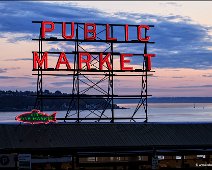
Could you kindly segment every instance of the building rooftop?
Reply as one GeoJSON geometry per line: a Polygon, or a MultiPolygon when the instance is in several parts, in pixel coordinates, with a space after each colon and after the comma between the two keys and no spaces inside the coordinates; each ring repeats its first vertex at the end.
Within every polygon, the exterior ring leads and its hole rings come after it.
{"type": "Polygon", "coordinates": [[[22,124],[0,124],[0,151],[8,150],[13,151],[26,151],[53,150],[61,149],[65,151],[69,151],[78,152],[78,151],[87,152],[110,151],[131,151],[157,149],[207,149],[212,150],[212,123],[96,123],[57,123],[55,124],[42,124],[38,125],[22,124]]]}

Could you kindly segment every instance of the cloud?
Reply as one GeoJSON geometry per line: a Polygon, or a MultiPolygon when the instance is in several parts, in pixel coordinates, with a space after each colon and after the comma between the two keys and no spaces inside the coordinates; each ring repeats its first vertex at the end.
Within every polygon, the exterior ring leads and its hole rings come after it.
{"type": "Polygon", "coordinates": [[[55,3],[35,2],[1,2],[0,6],[1,14],[0,18],[1,22],[0,28],[2,32],[25,33],[36,33],[37,35],[39,28],[40,24],[32,24],[32,21],[41,20],[49,20],[56,21],[60,20],[65,21],[63,22],[72,20],[76,22],[105,22],[106,17],[99,11],[95,9],[84,8],[78,7],[75,5],[64,5],[55,3]]]}
{"type": "Polygon", "coordinates": [[[175,70],[171,70],[177,72],[182,70],[177,69],[173,69],[175,70]]]}
{"type": "Polygon", "coordinates": [[[163,2],[159,4],[164,7],[164,5],[169,6],[169,5],[177,7],[181,7],[182,5],[178,3],[174,2],[163,2]]]}
{"type": "Polygon", "coordinates": [[[22,67],[9,67],[8,70],[17,70],[21,68],[22,67]]]}
{"type": "Polygon", "coordinates": [[[17,35],[14,37],[8,37],[7,40],[8,42],[13,43],[19,42],[22,41],[31,41],[35,36],[35,34],[30,34],[26,35],[22,35],[18,36],[17,35]]]}
{"type": "Polygon", "coordinates": [[[212,77],[212,74],[207,74],[209,75],[202,75],[202,77],[208,77],[208,78],[212,77]]]}
{"type": "Polygon", "coordinates": [[[9,90],[16,91],[14,90],[23,91],[36,91],[36,87],[34,86],[16,86],[18,85],[14,86],[9,86],[11,85],[7,86],[0,86],[1,90],[9,90]]]}
{"type": "MultiPolygon", "coordinates": [[[[50,50],[48,51],[55,52],[62,52],[61,48],[57,48],[59,47],[55,48],[50,48],[50,50]]],[[[58,56],[57,55],[57,57],[58,57],[58,56]]]]}
{"type": "Polygon", "coordinates": [[[174,76],[170,78],[178,78],[176,79],[185,78],[183,76],[174,76]]]}
{"type": "Polygon", "coordinates": [[[162,76],[158,76],[152,75],[150,76],[156,78],[160,77],[162,76]]]}
{"type": "MultiPolygon", "coordinates": [[[[14,34],[19,33],[23,33],[26,35],[7,40],[13,43],[20,41],[29,41],[34,35],[38,36],[40,24],[32,24],[32,20],[39,20],[65,21],[104,23],[141,24],[152,24],[156,26],[150,29],[148,34],[151,36],[151,41],[155,41],[156,43],[152,45],[148,45],[148,53],[156,53],[156,57],[152,59],[153,68],[184,68],[205,69],[212,68],[212,50],[208,50],[212,47],[211,35],[209,33],[212,29],[212,28],[192,23],[190,18],[178,15],[160,16],[161,15],[149,14],[133,13],[119,12],[111,14],[105,13],[93,8],[80,7],[75,5],[72,3],[68,5],[60,3],[30,2],[20,1],[22,2],[0,2],[0,9],[2,12],[0,16],[1,23],[0,24],[0,34],[9,33],[14,34]]],[[[141,46],[136,46],[123,44],[117,46],[114,50],[132,53],[143,53],[143,50],[141,46]]],[[[123,31],[118,29],[114,31],[115,36],[123,38],[123,31]]],[[[64,48],[64,44],[50,49],[57,51],[64,48]]],[[[132,30],[129,36],[136,38],[136,30],[132,30]]],[[[56,29],[56,33],[61,33],[61,28],[56,29]]],[[[134,59],[132,63],[138,63],[138,60],[134,59]]],[[[168,5],[176,5],[176,3],[172,3],[168,5]]],[[[96,48],[101,44],[95,44],[96,48]]]]}
{"type": "Polygon", "coordinates": [[[0,79],[20,79],[18,80],[23,79],[21,80],[26,79],[34,79],[31,77],[26,77],[28,76],[23,77],[19,76],[21,77],[17,76],[18,77],[12,76],[0,76],[0,79]]]}
{"type": "MultiPolygon", "coordinates": [[[[151,29],[149,34],[152,40],[156,42],[155,44],[149,46],[148,51],[156,53],[156,57],[152,60],[153,62],[153,67],[164,68],[164,67],[177,68],[189,68],[202,69],[211,68],[212,64],[212,60],[211,58],[212,54],[212,50],[207,49],[212,46],[211,36],[209,35],[208,28],[200,25],[195,24],[191,24],[187,19],[184,19],[180,16],[173,16],[176,20],[178,17],[179,21],[178,22],[170,21],[169,17],[154,16],[157,22],[153,23],[149,22],[149,24],[153,24],[156,26],[151,29]]],[[[132,49],[135,51],[141,51],[138,46],[132,49]]],[[[134,18],[137,15],[142,16],[141,14],[134,14],[134,18]]],[[[144,23],[146,21],[144,16],[144,23]]]]}
{"type": "Polygon", "coordinates": [[[7,68],[0,68],[0,73],[5,73],[9,71],[10,70],[17,70],[21,68],[19,67],[9,67],[7,68]]]}
{"type": "Polygon", "coordinates": [[[0,79],[13,79],[17,77],[7,76],[0,76],[0,79]]]}
{"type": "Polygon", "coordinates": [[[6,38],[6,36],[2,35],[0,35],[0,38],[6,38]]]}
{"type": "Polygon", "coordinates": [[[58,86],[62,87],[63,86],[67,86],[67,85],[71,87],[72,83],[72,80],[68,81],[56,82],[50,83],[53,85],[58,87],[58,86]]]}
{"type": "Polygon", "coordinates": [[[0,68],[0,73],[6,73],[7,72],[7,68],[0,68]]]}
{"type": "Polygon", "coordinates": [[[178,86],[172,88],[212,88],[212,85],[202,85],[198,86],[178,86]]]}
{"type": "Polygon", "coordinates": [[[18,58],[14,59],[8,59],[4,61],[32,61],[32,58],[18,58]]]}

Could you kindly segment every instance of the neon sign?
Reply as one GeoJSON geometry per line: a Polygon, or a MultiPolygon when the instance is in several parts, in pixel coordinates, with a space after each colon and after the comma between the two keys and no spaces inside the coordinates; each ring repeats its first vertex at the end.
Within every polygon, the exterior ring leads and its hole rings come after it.
{"type": "MultiPolygon", "coordinates": [[[[96,27],[97,27],[95,23],[84,23],[84,39],[87,40],[97,40],[96,27]],[[90,35],[87,33],[91,33],[90,35]]],[[[51,21],[43,21],[41,27],[41,38],[46,38],[46,32],[51,32],[55,30],[55,23],[51,21]],[[47,26],[50,26],[50,28],[45,27],[47,26]]],[[[150,30],[149,29],[151,28],[147,25],[139,25],[137,28],[137,39],[144,42],[149,41],[150,37],[151,36],[142,37],[142,29],[150,30]]],[[[62,25],[62,37],[65,39],[73,39],[75,35],[74,31],[75,29],[75,23],[73,22],[71,22],[71,35],[67,36],[66,33],[66,22],[63,22],[62,25]]],[[[105,24],[106,28],[106,40],[111,41],[117,41],[117,38],[111,37],[110,34],[110,24],[105,24]]],[[[125,40],[128,41],[129,41],[129,26],[127,23],[125,26],[125,40]]]]}
{"type": "MultiPolygon", "coordinates": [[[[136,30],[137,34],[136,40],[132,39],[129,33],[129,29],[131,25],[126,24],[121,26],[125,27],[124,28],[124,34],[123,32],[124,41],[119,38],[121,37],[113,37],[111,30],[112,25],[118,29],[119,25],[111,24],[104,24],[105,31],[105,35],[104,40],[99,40],[97,34],[98,24],[92,23],[83,23],[84,27],[83,36],[81,40],[87,42],[105,42],[112,43],[119,42],[126,43],[136,41],[142,43],[149,43],[150,37],[146,35],[147,31],[150,30],[150,26],[146,25],[140,25],[136,26],[136,30]]],[[[72,69],[71,64],[68,59],[66,52],[60,52],[57,62],[54,68],[49,68],[48,59],[49,53],[46,51],[41,54],[35,51],[33,53],[33,70],[37,70],[39,66],[39,68],[44,68],[44,70],[53,69],[52,71],[56,71],[61,70],[61,64],[67,68],[66,71],[70,71],[72,69]]],[[[62,32],[60,36],[63,38],[59,40],[75,41],[77,40],[73,38],[78,34],[76,30],[76,23],[72,22],[67,23],[63,21],[60,25],[62,32]],[[67,31],[68,26],[71,28],[67,31]],[[68,36],[67,32],[70,32],[68,36]]],[[[77,69],[80,70],[88,70],[88,71],[92,70],[92,54],[89,52],[82,51],[84,52],[77,51],[77,69]]],[[[103,65],[106,65],[107,70],[113,70],[112,61],[113,60],[112,53],[108,52],[98,52],[99,59],[98,66],[99,71],[103,70],[103,65]]],[[[47,21],[42,21],[41,26],[41,40],[47,40],[53,38],[48,36],[48,34],[52,34],[56,29],[57,22],[47,21]]],[[[127,53],[119,53],[119,70],[124,71],[132,71],[136,69],[132,67],[127,66],[130,65],[132,57],[137,57],[133,54],[127,53]]],[[[153,54],[142,54],[146,61],[146,70],[149,71],[151,70],[151,58],[156,56],[153,54]]],[[[56,38],[58,37],[53,37],[56,38]]]]}
{"type": "Polygon", "coordinates": [[[54,114],[49,115],[45,113],[41,112],[38,110],[35,109],[30,112],[26,112],[21,114],[15,117],[17,118],[14,118],[18,121],[26,123],[35,124],[47,124],[51,122],[56,122],[56,112],[52,113],[54,114]]]}

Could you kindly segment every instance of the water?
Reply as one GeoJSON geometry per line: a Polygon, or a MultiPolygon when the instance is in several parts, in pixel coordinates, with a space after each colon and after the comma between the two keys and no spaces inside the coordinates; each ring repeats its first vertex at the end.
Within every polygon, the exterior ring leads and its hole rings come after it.
{"type": "MultiPolygon", "coordinates": [[[[194,108],[194,104],[190,103],[180,103],[176,104],[164,103],[161,104],[149,103],[148,110],[148,122],[212,122],[212,103],[196,103],[194,108]]],[[[131,116],[135,109],[136,105],[137,104],[118,104],[119,106],[129,108],[127,109],[116,109],[115,112],[115,117],[124,117],[131,116]]],[[[15,117],[21,113],[23,112],[0,112],[0,122],[3,123],[12,123],[16,122],[15,117]]],[[[66,111],[58,111],[56,116],[61,118],[65,117],[66,111]]],[[[112,115],[110,110],[106,110],[103,116],[103,117],[112,115]]],[[[89,111],[85,111],[81,113],[83,118],[84,117],[90,113],[89,111]]],[[[54,113],[51,111],[46,111],[47,115],[48,114],[54,113]]],[[[73,111],[71,113],[75,114],[73,117],[77,117],[75,113],[77,112],[73,111]]],[[[143,112],[138,112],[141,113],[142,117],[146,117],[145,116],[143,112]]],[[[94,113],[89,117],[96,117],[94,113]]],[[[139,117],[139,115],[135,115],[135,117],[139,117]]],[[[122,122],[127,120],[119,120],[122,121],[122,122]]],[[[97,110],[96,113],[98,113],[99,114],[97,110]]]]}

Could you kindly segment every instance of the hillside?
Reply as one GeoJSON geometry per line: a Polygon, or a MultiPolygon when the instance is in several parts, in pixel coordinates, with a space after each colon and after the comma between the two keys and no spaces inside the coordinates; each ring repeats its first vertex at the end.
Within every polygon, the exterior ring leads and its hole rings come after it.
{"type": "MultiPolygon", "coordinates": [[[[34,107],[36,100],[36,92],[28,91],[23,91],[25,92],[19,91],[0,91],[0,111],[28,111],[34,108],[34,107]]],[[[79,107],[78,106],[77,101],[75,98],[73,101],[70,97],[71,95],[66,93],[62,93],[59,91],[54,92],[54,93],[50,92],[46,89],[43,93],[43,95],[47,97],[48,99],[44,99],[43,102],[43,110],[51,110],[55,111],[62,110],[67,110],[70,104],[71,109],[74,110],[79,107]],[[54,97],[56,99],[50,99],[50,98],[54,97]]],[[[96,109],[102,109],[106,108],[109,109],[113,106],[110,104],[108,104],[106,100],[102,98],[92,98],[94,97],[87,99],[80,99],[79,101],[79,105],[80,109],[84,110],[91,109],[91,110],[96,109]]],[[[113,104],[115,109],[119,109],[118,105],[113,104]]]]}

